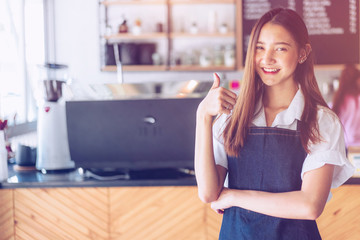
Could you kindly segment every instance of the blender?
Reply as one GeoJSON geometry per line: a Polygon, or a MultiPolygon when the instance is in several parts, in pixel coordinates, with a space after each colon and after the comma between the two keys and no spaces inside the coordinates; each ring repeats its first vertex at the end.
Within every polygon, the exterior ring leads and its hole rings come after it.
{"type": "Polygon", "coordinates": [[[74,168],[74,163],[71,159],[69,150],[66,120],[65,101],[63,98],[63,85],[67,83],[68,79],[68,66],[66,65],[51,63],[47,63],[39,66],[40,77],[39,88],[43,90],[40,94],[40,98],[38,102],[38,115],[37,130],[38,140],[37,153],[36,168],[44,173],[51,170],[69,170],[74,168]]]}

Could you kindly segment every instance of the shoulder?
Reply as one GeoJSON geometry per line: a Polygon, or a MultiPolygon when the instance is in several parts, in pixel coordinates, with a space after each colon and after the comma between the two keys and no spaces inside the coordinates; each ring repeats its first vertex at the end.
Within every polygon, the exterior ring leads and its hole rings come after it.
{"type": "Polygon", "coordinates": [[[350,163],[346,158],[344,137],[342,124],[336,114],[332,110],[325,107],[318,107],[318,116],[319,132],[321,137],[321,141],[315,144],[310,143],[309,148],[310,152],[306,158],[304,162],[302,172],[302,177],[305,172],[316,169],[321,167],[325,164],[330,164],[335,166],[332,181],[332,188],[338,187],[351,177],[354,171],[354,169],[350,163]]]}
{"type": "Polygon", "coordinates": [[[317,119],[320,129],[322,126],[331,127],[340,126],[341,128],[341,122],[335,112],[328,108],[323,106],[319,106],[317,112],[317,119]]]}
{"type": "Polygon", "coordinates": [[[331,109],[322,106],[318,108],[317,115],[317,119],[319,128],[319,132],[321,139],[320,143],[310,145],[310,151],[324,150],[335,149],[340,150],[343,146],[343,137],[344,139],[343,132],[343,127],[341,122],[338,117],[331,109]]]}

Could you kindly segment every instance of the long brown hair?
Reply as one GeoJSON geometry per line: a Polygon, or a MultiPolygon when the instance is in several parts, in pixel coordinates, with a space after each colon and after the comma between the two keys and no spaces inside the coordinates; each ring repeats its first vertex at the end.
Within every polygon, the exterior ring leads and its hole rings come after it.
{"type": "MultiPolygon", "coordinates": [[[[241,88],[239,95],[232,114],[228,120],[223,133],[225,149],[228,155],[233,156],[238,156],[241,148],[244,144],[247,133],[255,114],[255,108],[263,92],[263,84],[255,69],[255,56],[256,46],[262,27],[268,22],[282,26],[292,35],[297,44],[299,49],[304,48],[309,42],[308,31],[301,17],[294,10],[280,8],[276,8],[264,14],[257,22],[253,28],[250,36],[241,88]]],[[[317,107],[320,106],[328,107],[320,92],[315,78],[313,65],[314,65],[312,51],[307,55],[307,60],[303,63],[298,65],[295,71],[294,76],[295,81],[300,85],[305,99],[304,110],[301,118],[300,135],[302,144],[305,150],[309,153],[308,141],[315,143],[320,141],[319,127],[317,121],[317,107]]]]}
{"type": "Polygon", "coordinates": [[[357,82],[358,78],[360,78],[360,73],[358,69],[356,68],[354,64],[347,64],[343,70],[340,75],[339,82],[339,87],[334,96],[333,101],[333,106],[332,108],[335,113],[338,114],[340,113],[340,109],[346,96],[349,95],[356,96],[360,94],[357,82]]]}

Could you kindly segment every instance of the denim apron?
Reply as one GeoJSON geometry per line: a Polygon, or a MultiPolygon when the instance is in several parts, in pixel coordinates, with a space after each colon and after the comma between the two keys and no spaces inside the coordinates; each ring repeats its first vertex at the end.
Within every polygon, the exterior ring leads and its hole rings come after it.
{"type": "MultiPolygon", "coordinates": [[[[306,153],[301,143],[299,130],[292,130],[268,127],[250,127],[244,145],[240,151],[239,157],[232,157],[228,156],[228,180],[230,189],[255,190],[277,193],[300,190],[302,181],[300,176],[306,153]]],[[[276,240],[287,239],[294,240],[321,239],[315,220],[303,220],[279,218],[262,214],[237,207],[232,207],[228,209],[225,209],[219,239],[222,240],[236,240],[240,239],[259,240],[257,239],[276,240]]]]}

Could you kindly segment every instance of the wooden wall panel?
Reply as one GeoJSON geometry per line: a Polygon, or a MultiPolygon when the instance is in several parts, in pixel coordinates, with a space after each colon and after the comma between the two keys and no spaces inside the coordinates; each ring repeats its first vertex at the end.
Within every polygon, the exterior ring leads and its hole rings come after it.
{"type": "Polygon", "coordinates": [[[205,214],[205,208],[203,203],[198,199],[196,187],[133,187],[129,188],[110,188],[110,228],[112,240],[145,240],[199,240],[206,239],[205,214]]]}
{"type": "Polygon", "coordinates": [[[217,240],[219,236],[222,220],[222,215],[217,213],[211,209],[210,204],[207,204],[206,207],[206,220],[207,236],[208,236],[207,240],[217,240]]]}
{"type": "MultiPolygon", "coordinates": [[[[204,204],[198,199],[196,187],[119,187],[115,188],[62,188],[40,189],[0,189],[0,239],[12,240],[51,239],[97,239],[166,240],[193,240],[213,240],[218,239],[222,217],[213,211],[208,204],[204,204]]],[[[339,239],[348,240],[359,239],[360,233],[360,185],[345,185],[333,190],[333,199],[326,206],[324,212],[317,221],[323,240],[335,240],[339,239]]]]}
{"type": "Polygon", "coordinates": [[[14,205],[15,211],[15,233],[17,239],[24,239],[28,240],[33,239],[80,239],[84,240],[89,239],[109,239],[108,224],[108,190],[105,188],[52,188],[44,189],[15,189],[14,195],[15,201],[14,205]]]}
{"type": "MultiPolygon", "coordinates": [[[[333,196],[331,200],[327,204],[322,215],[321,215],[317,221],[318,227],[323,239],[326,240],[356,240],[360,239],[360,185],[344,185],[336,189],[332,190],[333,196]]],[[[216,213],[208,206],[206,209],[206,220],[208,240],[213,240],[218,239],[218,235],[221,227],[222,216],[216,213]]]]}
{"type": "Polygon", "coordinates": [[[15,239],[14,236],[14,220],[13,215],[14,217],[13,204],[13,190],[11,189],[0,189],[0,239],[3,240],[11,240],[15,239]]]}
{"type": "Polygon", "coordinates": [[[360,239],[360,185],[344,185],[336,189],[332,190],[333,196],[331,200],[327,204],[322,215],[321,215],[317,221],[320,232],[324,240],[356,240],[360,239]]]}

